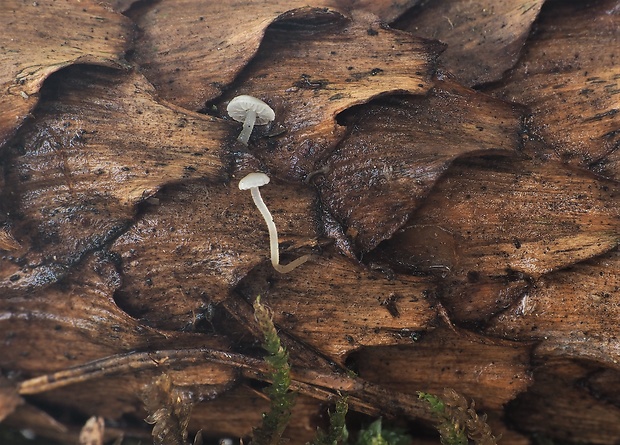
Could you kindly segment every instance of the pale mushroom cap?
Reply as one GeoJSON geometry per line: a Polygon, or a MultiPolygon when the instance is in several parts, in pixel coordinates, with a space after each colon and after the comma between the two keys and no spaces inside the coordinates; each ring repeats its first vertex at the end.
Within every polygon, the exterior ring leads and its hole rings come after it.
{"type": "Polygon", "coordinates": [[[264,125],[274,120],[276,115],[271,107],[261,100],[248,95],[241,95],[232,99],[227,106],[227,112],[231,118],[239,122],[244,122],[246,118],[246,112],[249,110],[253,110],[256,114],[256,125],[264,125]]]}
{"type": "Polygon", "coordinates": [[[254,172],[249,174],[243,178],[239,182],[239,190],[247,190],[256,187],[260,187],[269,183],[270,179],[266,174],[258,172],[254,172]]]}

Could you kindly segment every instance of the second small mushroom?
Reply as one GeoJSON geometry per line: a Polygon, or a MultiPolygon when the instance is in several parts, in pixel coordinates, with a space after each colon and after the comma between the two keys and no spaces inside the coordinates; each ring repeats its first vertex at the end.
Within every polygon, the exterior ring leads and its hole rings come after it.
{"type": "Polygon", "coordinates": [[[259,187],[268,184],[270,179],[266,174],[258,172],[249,174],[240,180],[239,185],[239,190],[250,190],[254,203],[263,217],[268,227],[270,243],[271,262],[275,270],[281,273],[287,273],[293,270],[310,259],[311,255],[305,255],[297,259],[286,265],[280,265],[279,260],[279,246],[277,230],[272,216],[261,197],[259,187]]]}
{"type": "Polygon", "coordinates": [[[235,120],[243,123],[243,127],[242,132],[238,135],[238,140],[246,146],[255,124],[256,125],[265,125],[275,119],[275,114],[272,108],[261,100],[248,95],[241,95],[232,99],[227,106],[227,111],[230,117],[235,120]]]}

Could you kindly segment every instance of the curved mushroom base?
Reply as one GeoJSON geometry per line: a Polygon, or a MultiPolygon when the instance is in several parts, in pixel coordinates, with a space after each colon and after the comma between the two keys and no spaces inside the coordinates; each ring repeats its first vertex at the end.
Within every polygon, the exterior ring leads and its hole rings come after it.
{"type": "Polygon", "coordinates": [[[286,265],[282,265],[278,263],[272,262],[272,264],[275,270],[283,274],[289,273],[290,272],[299,266],[303,264],[316,256],[308,254],[297,259],[286,265]]]}

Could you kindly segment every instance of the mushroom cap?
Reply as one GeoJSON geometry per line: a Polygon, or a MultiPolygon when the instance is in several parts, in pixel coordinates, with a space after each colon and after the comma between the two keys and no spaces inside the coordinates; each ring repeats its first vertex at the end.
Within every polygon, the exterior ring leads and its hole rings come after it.
{"type": "Polygon", "coordinates": [[[260,187],[269,183],[270,179],[266,174],[259,172],[254,172],[247,175],[239,181],[239,190],[247,190],[256,187],[260,187]]]}
{"type": "Polygon", "coordinates": [[[232,99],[227,106],[227,112],[231,118],[239,122],[244,122],[246,118],[246,112],[249,110],[253,110],[256,114],[256,125],[264,125],[275,119],[275,114],[272,108],[260,99],[247,95],[239,95],[232,99]]]}

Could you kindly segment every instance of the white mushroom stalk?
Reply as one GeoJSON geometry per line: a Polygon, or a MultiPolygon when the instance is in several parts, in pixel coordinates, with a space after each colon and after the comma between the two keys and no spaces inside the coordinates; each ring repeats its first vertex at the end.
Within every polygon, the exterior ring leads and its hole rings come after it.
{"type": "Polygon", "coordinates": [[[256,112],[250,109],[246,112],[245,119],[243,125],[242,130],[238,137],[238,140],[246,145],[247,145],[250,136],[253,130],[254,126],[256,122],[256,112]]]}
{"type": "Polygon", "coordinates": [[[265,173],[250,173],[239,181],[239,190],[250,190],[253,201],[266,222],[268,228],[270,240],[271,263],[275,270],[284,274],[290,272],[310,259],[311,255],[305,255],[297,259],[286,265],[279,264],[279,246],[277,230],[272,216],[265,204],[258,188],[269,183],[270,179],[265,173]]]}
{"type": "Polygon", "coordinates": [[[230,117],[235,120],[243,123],[243,128],[237,139],[245,145],[247,145],[251,134],[255,125],[265,125],[275,119],[275,113],[266,103],[254,97],[247,95],[241,95],[232,99],[227,106],[227,111],[230,117]]]}

